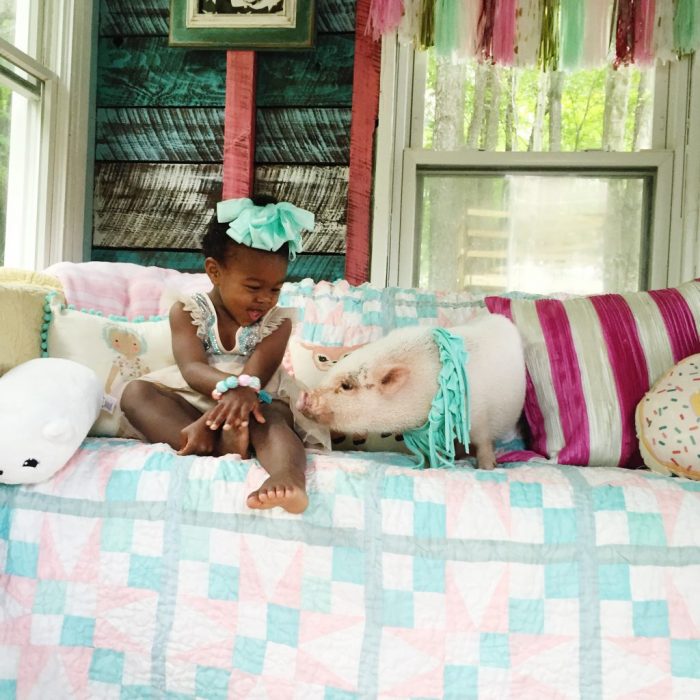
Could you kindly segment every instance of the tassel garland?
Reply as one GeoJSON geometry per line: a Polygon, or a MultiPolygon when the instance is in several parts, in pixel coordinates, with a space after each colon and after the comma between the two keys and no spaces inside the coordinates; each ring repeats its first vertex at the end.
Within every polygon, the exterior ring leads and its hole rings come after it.
{"type": "Polygon", "coordinates": [[[371,0],[366,32],[375,38],[397,29],[400,43],[412,43],[422,49],[434,46],[438,55],[456,58],[474,57],[501,65],[538,66],[547,71],[566,70],[598,66],[610,60],[616,66],[636,64],[645,66],[676,59],[681,55],[692,53],[700,48],[700,3],[696,0],[371,0]]]}

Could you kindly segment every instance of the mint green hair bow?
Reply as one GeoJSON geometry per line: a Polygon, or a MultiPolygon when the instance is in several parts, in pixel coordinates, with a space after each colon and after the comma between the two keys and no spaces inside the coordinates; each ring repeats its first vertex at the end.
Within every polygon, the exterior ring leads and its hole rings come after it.
{"type": "Polygon", "coordinates": [[[235,242],[254,248],[269,251],[276,251],[287,242],[289,250],[289,259],[293,260],[302,250],[301,230],[313,231],[315,222],[313,213],[295,206],[287,202],[257,206],[248,198],[223,200],[217,204],[217,218],[219,223],[230,223],[227,233],[235,242]]]}

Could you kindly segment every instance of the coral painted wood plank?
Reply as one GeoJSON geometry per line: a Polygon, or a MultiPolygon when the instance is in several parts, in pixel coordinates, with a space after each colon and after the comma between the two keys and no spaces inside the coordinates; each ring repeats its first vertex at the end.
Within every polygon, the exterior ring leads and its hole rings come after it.
{"type": "Polygon", "coordinates": [[[96,160],[101,161],[129,161],[222,162],[224,137],[224,108],[190,107],[165,108],[139,107],[135,108],[99,108],[96,114],[96,160]]]}
{"type": "Polygon", "coordinates": [[[342,108],[289,108],[259,109],[257,113],[257,136],[255,158],[257,163],[348,164],[350,156],[350,137],[351,109],[342,108]]]}
{"type": "Polygon", "coordinates": [[[370,243],[371,201],[374,137],[378,115],[381,45],[365,33],[371,0],[357,0],[356,15],[354,81],[351,130],[349,188],[348,194],[346,278],[352,285],[368,281],[370,243]]]}
{"type": "Polygon", "coordinates": [[[256,54],[252,51],[227,51],[227,87],[224,138],[223,199],[238,197],[247,197],[253,193],[254,171],[254,159],[256,136],[256,54]]]}

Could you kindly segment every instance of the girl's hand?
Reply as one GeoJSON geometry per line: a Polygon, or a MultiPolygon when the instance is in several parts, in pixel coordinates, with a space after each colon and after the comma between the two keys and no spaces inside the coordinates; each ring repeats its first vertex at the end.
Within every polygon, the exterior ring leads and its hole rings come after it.
{"type": "Polygon", "coordinates": [[[217,405],[206,414],[206,423],[212,431],[220,427],[224,430],[246,428],[249,423],[249,418],[251,413],[258,422],[264,423],[265,419],[262,413],[257,392],[250,388],[239,386],[224,393],[218,401],[217,405]]]}
{"type": "Polygon", "coordinates": [[[181,432],[183,439],[183,445],[177,453],[179,455],[211,455],[214,451],[216,436],[208,426],[207,421],[208,414],[204,414],[203,416],[184,428],[181,432]]]}

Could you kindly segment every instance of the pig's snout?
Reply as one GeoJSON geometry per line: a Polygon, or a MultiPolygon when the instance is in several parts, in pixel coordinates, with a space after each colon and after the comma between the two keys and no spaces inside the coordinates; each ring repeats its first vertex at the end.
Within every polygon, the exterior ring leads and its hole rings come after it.
{"type": "Polygon", "coordinates": [[[306,392],[302,391],[299,396],[296,403],[296,408],[305,416],[325,425],[330,425],[333,418],[333,411],[327,406],[327,402],[323,400],[317,391],[306,392]]]}

